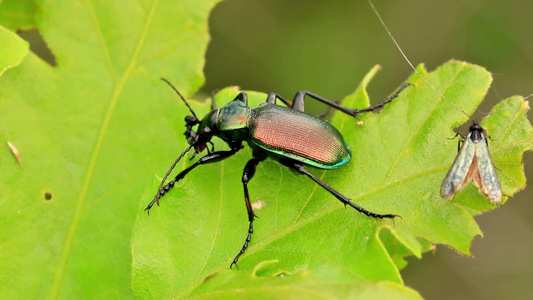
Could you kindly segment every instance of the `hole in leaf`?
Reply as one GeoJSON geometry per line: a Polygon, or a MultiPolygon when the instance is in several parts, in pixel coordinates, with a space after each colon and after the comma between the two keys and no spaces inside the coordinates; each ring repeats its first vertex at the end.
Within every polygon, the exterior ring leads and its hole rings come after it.
{"type": "Polygon", "coordinates": [[[52,198],[52,193],[48,191],[47,190],[44,194],[44,199],[48,201],[50,201],[52,198]]]}
{"type": "Polygon", "coordinates": [[[18,31],[19,36],[25,40],[30,44],[30,50],[36,55],[42,59],[50,65],[55,67],[57,65],[55,56],[50,49],[40,33],[38,29],[32,29],[28,30],[22,30],[18,31]]]}

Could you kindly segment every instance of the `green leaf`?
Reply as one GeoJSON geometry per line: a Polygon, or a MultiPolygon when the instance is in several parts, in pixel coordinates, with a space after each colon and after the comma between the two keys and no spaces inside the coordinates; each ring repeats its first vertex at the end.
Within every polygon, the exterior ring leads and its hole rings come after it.
{"type": "MultiPolygon", "coordinates": [[[[250,246],[239,262],[239,271],[228,271],[229,264],[243,244],[248,225],[240,179],[244,165],[252,157],[248,148],[221,162],[199,167],[192,172],[161,200],[161,206],[153,208],[149,217],[141,211],[155,195],[160,179],[156,177],[143,196],[139,209],[132,243],[133,253],[133,286],[138,296],[159,298],[192,296],[205,297],[210,295],[205,286],[213,274],[228,284],[219,286],[221,292],[231,285],[245,287],[250,284],[245,275],[234,275],[248,272],[265,261],[277,260],[271,273],[296,274],[308,272],[320,282],[357,284],[387,281],[402,284],[398,269],[406,265],[403,257],[410,254],[418,257],[433,246],[427,242],[448,245],[469,256],[472,238],[482,233],[471,215],[493,207],[488,200],[471,188],[459,193],[453,202],[441,199],[439,193],[441,183],[457,152],[457,142],[447,139],[454,136],[453,128],[469,119],[415,74],[408,79],[413,85],[379,113],[367,113],[360,116],[363,125],[357,126],[354,118],[336,112],[332,122],[342,133],[353,152],[352,161],[341,168],[329,171],[314,169],[313,173],[360,205],[374,212],[399,214],[403,217],[394,221],[372,219],[344,206],[328,193],[304,176],[299,176],[272,160],[262,162],[249,186],[252,202],[261,203],[262,207],[254,213],[259,217],[254,223],[254,233],[250,246]],[[467,200],[485,207],[462,207],[467,200]]],[[[504,192],[510,194],[523,187],[525,182],[506,178],[523,178],[523,170],[514,168],[521,165],[521,153],[533,147],[533,136],[531,127],[525,118],[526,104],[521,98],[512,98],[499,105],[510,107],[493,115],[483,122],[491,134],[498,131],[507,137],[491,143],[496,166],[501,169],[504,192]],[[503,156],[511,151],[515,155],[504,160],[503,156]]],[[[467,113],[471,114],[483,98],[491,82],[490,74],[484,68],[452,60],[429,75],[422,67],[418,69],[433,85],[467,113]]],[[[374,68],[354,93],[344,99],[344,106],[360,108],[370,106],[365,88],[378,69],[374,68]]],[[[219,106],[233,99],[238,92],[228,88],[217,95],[219,106]]],[[[192,103],[199,117],[209,112],[209,103],[192,103]]],[[[266,94],[250,93],[250,107],[265,101],[266,94]]],[[[186,159],[176,166],[178,171],[191,164],[186,159]]],[[[189,113],[182,105],[180,119],[189,113]]],[[[217,141],[215,149],[223,149],[224,145],[217,141]]],[[[183,140],[179,149],[185,149],[187,143],[183,140]]],[[[264,285],[275,286],[274,281],[264,285]]]]}
{"type": "Polygon", "coordinates": [[[0,26],[0,45],[3,45],[0,48],[0,76],[8,69],[12,68],[18,65],[23,59],[27,55],[29,47],[28,43],[19,37],[14,33],[0,26]]]}
{"type": "Polygon", "coordinates": [[[30,0],[2,0],[0,3],[0,24],[11,30],[28,29],[32,28],[36,26],[35,19],[35,15],[37,11],[37,5],[34,1],[30,0]]]}
{"type": "Polygon", "coordinates": [[[272,273],[278,261],[264,261],[258,263],[253,269],[241,272],[227,270],[212,274],[204,279],[204,283],[201,288],[190,296],[194,299],[258,299],[295,298],[318,299],[332,298],[337,299],[422,299],[416,292],[397,283],[385,282],[374,283],[370,282],[347,283],[333,282],[325,282],[317,278],[312,272],[303,270],[293,274],[286,272],[272,273]]]}
{"type": "MultiPolygon", "coordinates": [[[[70,298],[88,298],[133,297],[131,286],[131,260],[130,239],[140,197],[155,172],[161,172],[167,167],[162,157],[172,157],[180,146],[181,136],[177,137],[174,128],[177,113],[168,107],[177,107],[177,102],[159,78],[165,75],[186,94],[190,94],[205,82],[202,73],[207,42],[207,14],[217,1],[101,1],[47,1],[42,1],[36,24],[57,59],[57,67],[53,68],[32,54],[28,55],[18,67],[9,70],[0,77],[0,137],[4,150],[0,152],[0,203],[3,208],[0,214],[0,268],[2,272],[0,287],[0,299],[70,298]],[[23,160],[22,164],[18,163],[5,143],[9,140],[17,147],[23,160]],[[49,201],[44,198],[47,191],[53,196],[49,201]]],[[[2,44],[0,61],[5,62],[3,29],[0,34],[2,44]]]]}
{"type": "MultiPolygon", "coordinates": [[[[7,30],[0,28],[0,62],[8,69],[0,78],[0,143],[12,142],[19,150],[24,163],[19,164],[7,146],[0,153],[0,206],[0,243],[0,298],[112,298],[215,297],[254,296],[265,298],[302,295],[344,298],[421,298],[403,285],[398,269],[405,265],[404,257],[410,254],[418,256],[432,246],[428,242],[446,244],[468,254],[471,238],[481,233],[471,216],[494,207],[472,187],[463,190],[452,202],[439,199],[439,185],[456,153],[456,142],[448,140],[454,127],[468,119],[414,75],[408,80],[416,84],[378,114],[361,114],[362,126],[356,126],[355,119],[337,113],[331,122],[341,130],[354,153],[353,161],[336,171],[311,170],[315,174],[364,207],[376,212],[401,214],[404,219],[373,220],[345,207],[307,178],[298,176],[271,159],[262,163],[249,186],[253,202],[261,203],[250,248],[240,260],[238,270],[228,270],[229,263],[241,247],[248,227],[240,179],[245,162],[252,156],[248,147],[226,161],[198,168],[167,195],[149,217],[143,211],[161,181],[153,174],[163,174],[172,161],[187,145],[182,135],[186,107],[158,77],[167,77],[187,96],[203,84],[203,56],[207,43],[207,13],[217,1],[144,1],[82,2],[41,0],[38,7],[20,2],[3,0],[2,4],[32,16],[28,24],[0,14],[0,22],[11,29],[36,26],[57,58],[55,69],[27,51],[27,44],[7,30]]],[[[494,139],[490,146],[507,196],[522,188],[525,182],[521,165],[521,153],[532,148],[532,129],[524,116],[528,104],[517,96],[496,107],[493,114],[482,123],[494,139]]],[[[435,86],[471,114],[487,90],[491,78],[483,68],[452,61],[430,75],[419,68],[435,86]]],[[[352,96],[346,98],[344,104],[353,108],[369,106],[365,88],[376,71],[375,67],[352,96]]],[[[236,96],[236,89],[226,89],[217,95],[219,106],[236,96]]],[[[251,108],[265,101],[266,94],[250,93],[251,108]]],[[[209,111],[209,103],[192,103],[200,117],[209,111]]],[[[177,167],[179,171],[192,162],[184,159],[177,167]]],[[[217,140],[216,149],[227,147],[217,140]]]]}

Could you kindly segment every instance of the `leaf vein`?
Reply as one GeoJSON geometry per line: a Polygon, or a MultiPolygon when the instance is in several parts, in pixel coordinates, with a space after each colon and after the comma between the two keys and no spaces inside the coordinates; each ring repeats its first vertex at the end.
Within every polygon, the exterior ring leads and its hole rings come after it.
{"type": "Polygon", "coordinates": [[[85,1],[85,3],[89,11],[92,23],[94,24],[96,33],[101,44],[109,71],[115,85],[117,80],[115,72],[111,62],[110,54],[107,46],[97,19],[94,10],[89,1],[85,1]]]}
{"type": "Polygon", "coordinates": [[[396,167],[407,150],[409,149],[408,145],[410,145],[413,139],[419,135],[414,133],[419,133],[422,127],[428,120],[432,115],[439,103],[443,100],[443,96],[450,87],[451,87],[458,76],[464,69],[466,65],[462,65],[460,69],[455,73],[446,86],[439,94],[438,100],[434,102],[431,108],[425,116],[425,118],[421,121],[417,127],[415,127],[415,131],[410,132],[409,136],[401,150],[401,151],[391,165],[387,174],[384,181],[389,181],[392,174],[396,167]]]}
{"type": "Polygon", "coordinates": [[[219,203],[218,214],[215,229],[209,251],[205,258],[204,263],[198,272],[195,279],[197,279],[201,274],[205,268],[209,259],[211,256],[217,239],[220,226],[220,224],[222,213],[222,205],[224,197],[223,194],[223,184],[222,184],[224,176],[223,177],[224,171],[224,166],[225,168],[224,162],[220,162],[220,177],[221,183],[219,186],[220,195],[219,199],[219,203]]]}
{"type": "Polygon", "coordinates": [[[144,44],[148,30],[153,18],[155,10],[157,6],[158,0],[154,0],[152,4],[142,29],[140,37],[128,66],[118,85],[116,85],[108,106],[93,149],[88,167],[84,177],[83,183],[75,204],[75,207],[66,238],[62,249],[60,258],[54,275],[54,279],[51,288],[49,298],[54,299],[58,297],[59,291],[70,254],[75,235],[80,223],[85,204],[96,166],[103,144],[104,139],[120,96],[124,88],[125,84],[129,78],[136,64],[141,50],[144,44]]]}

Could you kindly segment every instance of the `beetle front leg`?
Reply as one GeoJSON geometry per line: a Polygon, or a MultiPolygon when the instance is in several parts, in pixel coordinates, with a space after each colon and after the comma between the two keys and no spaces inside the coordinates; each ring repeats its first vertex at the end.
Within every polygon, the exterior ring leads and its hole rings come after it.
{"type": "Polygon", "coordinates": [[[284,163],[284,164],[296,170],[300,173],[305,175],[309,177],[318,184],[330,193],[345,205],[348,205],[355,209],[359,212],[373,218],[377,218],[381,219],[386,218],[392,218],[399,217],[398,215],[390,214],[380,214],[369,211],[358,205],[354,203],[348,198],[343,195],[325,183],[312,174],[306,169],[303,166],[296,163],[288,163],[284,163]]]}
{"type": "Polygon", "coordinates": [[[159,203],[159,199],[167,193],[178,181],[182,179],[192,170],[198,166],[202,164],[217,162],[229,157],[233,155],[241,149],[236,147],[235,149],[228,151],[221,151],[213,152],[204,156],[197,161],[195,163],[179,173],[174,179],[167,184],[162,187],[162,186],[175,165],[174,163],[171,169],[167,173],[163,179],[161,184],[155,197],[154,198],[145,209],[149,214],[149,211],[155,203],[159,203]]]}
{"type": "Polygon", "coordinates": [[[255,217],[256,217],[253,211],[251,204],[247,185],[254,175],[258,164],[262,160],[256,157],[255,157],[248,161],[244,169],[242,179],[243,184],[245,201],[248,215],[249,225],[248,234],[245,240],[245,242],[240,251],[233,260],[230,266],[231,269],[233,265],[236,265],[241,255],[245,252],[248,247],[249,243],[250,243],[253,232],[253,222],[255,217]]]}

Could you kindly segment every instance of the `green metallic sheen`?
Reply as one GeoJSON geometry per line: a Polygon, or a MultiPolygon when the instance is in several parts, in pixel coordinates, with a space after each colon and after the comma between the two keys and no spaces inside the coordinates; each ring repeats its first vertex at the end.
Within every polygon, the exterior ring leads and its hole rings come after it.
{"type": "Polygon", "coordinates": [[[248,120],[250,116],[251,110],[244,102],[237,100],[231,102],[223,107],[219,109],[218,115],[218,119],[213,123],[217,125],[219,132],[230,130],[240,129],[248,127],[248,120]]]}
{"type": "Polygon", "coordinates": [[[293,109],[269,103],[264,103],[251,110],[248,125],[250,132],[249,144],[264,149],[267,153],[289,158],[322,169],[334,169],[346,164],[351,158],[351,151],[338,130],[326,121],[293,109]]]}

